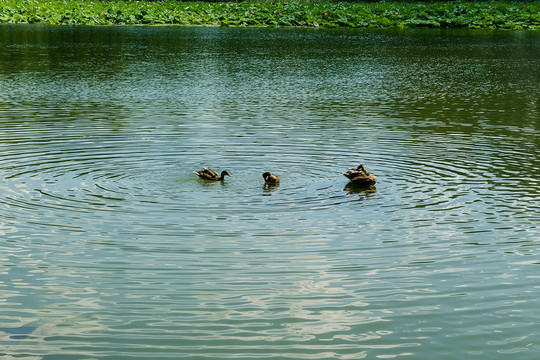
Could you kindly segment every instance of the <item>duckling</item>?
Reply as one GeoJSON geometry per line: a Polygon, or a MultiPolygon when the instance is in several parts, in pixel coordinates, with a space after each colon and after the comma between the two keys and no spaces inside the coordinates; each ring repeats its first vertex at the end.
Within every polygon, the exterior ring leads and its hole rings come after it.
{"type": "Polygon", "coordinates": [[[280,180],[279,176],[270,173],[270,172],[266,172],[262,175],[264,179],[266,184],[274,185],[279,183],[280,181],[280,180]]]}
{"type": "Polygon", "coordinates": [[[370,173],[365,169],[364,164],[360,164],[356,169],[348,169],[343,175],[349,179],[349,183],[359,185],[371,185],[376,184],[377,180],[376,176],[370,173]]]}
{"type": "Polygon", "coordinates": [[[196,174],[202,179],[214,181],[223,181],[225,176],[233,176],[226,171],[221,171],[221,176],[216,172],[213,170],[206,167],[205,168],[204,166],[202,171],[194,171],[195,175],[196,174]]]}

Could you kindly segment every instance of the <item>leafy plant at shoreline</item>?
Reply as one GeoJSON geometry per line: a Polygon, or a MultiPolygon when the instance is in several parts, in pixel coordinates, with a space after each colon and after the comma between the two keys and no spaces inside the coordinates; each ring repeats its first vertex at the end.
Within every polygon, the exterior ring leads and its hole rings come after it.
{"type": "Polygon", "coordinates": [[[333,2],[263,1],[227,2],[194,2],[168,1],[150,2],[131,0],[104,1],[100,0],[3,0],[0,4],[0,23],[30,23],[64,25],[158,25],[163,24],[180,25],[235,26],[293,26],[316,27],[390,27],[479,28],[540,29],[540,3],[536,1],[526,3],[494,1],[467,2],[463,1],[411,2],[333,2]]]}

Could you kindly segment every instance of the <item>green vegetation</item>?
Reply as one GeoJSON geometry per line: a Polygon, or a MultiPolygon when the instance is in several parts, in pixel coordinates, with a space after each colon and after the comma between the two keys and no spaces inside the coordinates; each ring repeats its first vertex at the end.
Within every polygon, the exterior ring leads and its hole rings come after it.
{"type": "Polygon", "coordinates": [[[0,23],[24,23],[78,25],[135,25],[139,24],[154,25],[163,24],[182,25],[237,26],[293,26],[316,27],[395,27],[399,28],[412,27],[455,28],[463,27],[474,28],[534,29],[540,29],[540,2],[485,1],[471,2],[460,1],[412,2],[321,2],[275,1],[211,2],[194,2],[168,1],[150,2],[131,0],[124,1],[82,0],[1,0],[0,5],[0,23]]]}

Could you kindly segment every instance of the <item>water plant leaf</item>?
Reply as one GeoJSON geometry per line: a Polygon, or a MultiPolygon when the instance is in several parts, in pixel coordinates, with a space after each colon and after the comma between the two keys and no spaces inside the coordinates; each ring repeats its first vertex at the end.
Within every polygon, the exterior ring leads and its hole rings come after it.
{"type": "Polygon", "coordinates": [[[139,24],[150,25],[164,24],[230,26],[283,26],[344,27],[453,27],[538,29],[540,25],[540,3],[535,1],[522,4],[511,1],[480,1],[476,2],[464,1],[405,2],[401,1],[379,2],[314,2],[253,0],[240,2],[193,2],[129,0],[75,0],[71,1],[13,0],[0,1],[0,23],[34,23],[68,25],[102,25],[106,24],[135,25],[139,24]]]}

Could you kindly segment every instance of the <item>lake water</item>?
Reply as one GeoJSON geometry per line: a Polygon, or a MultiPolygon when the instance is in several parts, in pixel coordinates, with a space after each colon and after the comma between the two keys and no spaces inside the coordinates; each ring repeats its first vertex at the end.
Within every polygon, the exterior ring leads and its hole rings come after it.
{"type": "Polygon", "coordinates": [[[362,30],[133,27],[53,27],[0,25],[0,356],[4,359],[427,359],[535,359],[540,351],[540,32],[412,30],[402,31],[362,30]],[[374,189],[349,188],[342,172],[361,163],[380,179],[374,189]],[[203,182],[192,172],[206,166],[233,174],[223,182],[203,182]],[[264,187],[262,172],[273,171],[282,178],[280,187],[264,187]]]}

